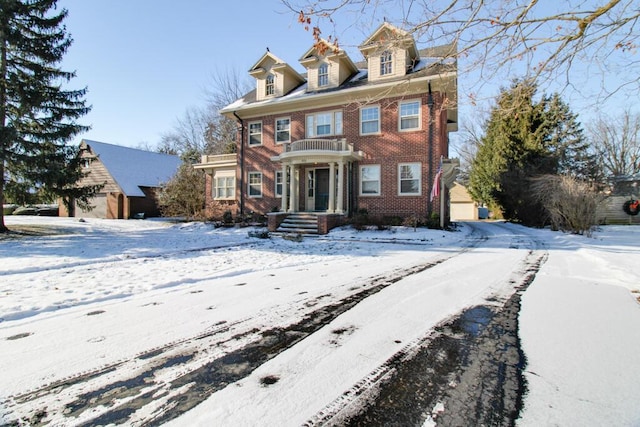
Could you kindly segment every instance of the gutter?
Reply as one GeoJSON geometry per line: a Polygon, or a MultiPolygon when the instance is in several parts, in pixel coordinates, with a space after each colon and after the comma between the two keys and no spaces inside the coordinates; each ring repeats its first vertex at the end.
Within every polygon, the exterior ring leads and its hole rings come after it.
{"type": "Polygon", "coordinates": [[[233,111],[233,115],[235,116],[238,121],[240,125],[240,131],[241,135],[240,142],[239,158],[240,168],[240,204],[239,208],[240,210],[240,215],[243,216],[244,214],[244,129],[243,120],[237,115],[236,111],[233,111]]]}
{"type": "MultiPolygon", "coordinates": [[[[429,80],[428,85],[428,89],[427,104],[429,111],[429,120],[428,141],[427,139],[428,147],[429,180],[430,184],[433,186],[434,175],[433,170],[433,127],[435,122],[433,113],[434,107],[434,103],[432,93],[431,83],[429,80]]],[[[427,212],[430,219],[432,210],[432,202],[429,200],[427,212]]],[[[427,195],[427,201],[429,198],[427,195]]]]}

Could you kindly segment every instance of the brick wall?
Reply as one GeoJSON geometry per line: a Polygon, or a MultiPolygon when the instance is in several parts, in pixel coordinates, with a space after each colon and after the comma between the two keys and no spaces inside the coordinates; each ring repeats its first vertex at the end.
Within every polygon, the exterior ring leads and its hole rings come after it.
{"type": "MultiPolygon", "coordinates": [[[[438,167],[441,156],[448,157],[448,146],[446,124],[446,111],[439,111],[443,101],[442,93],[433,93],[434,104],[431,123],[426,93],[404,97],[393,97],[370,103],[381,107],[381,133],[374,135],[360,135],[360,104],[354,103],[343,106],[329,107],[254,118],[245,120],[244,161],[244,188],[237,190],[245,192],[245,211],[267,213],[281,206],[281,199],[275,196],[275,172],[281,170],[281,165],[270,160],[282,152],[282,145],[276,145],[274,141],[275,119],[283,117],[291,117],[291,141],[305,138],[304,126],[306,114],[323,111],[342,110],[344,134],[335,138],[345,137],[356,151],[360,150],[365,154],[365,158],[353,166],[353,190],[356,194],[353,209],[367,209],[370,215],[405,217],[411,215],[425,217],[431,212],[439,212],[439,199],[428,202],[434,175],[438,167]],[[399,163],[421,163],[421,194],[417,196],[399,196],[398,183],[398,167],[399,163]],[[421,100],[421,130],[398,132],[398,101],[413,100],[421,100]],[[359,196],[359,165],[379,164],[381,168],[381,196],[359,196]],[[262,197],[256,198],[247,196],[248,174],[251,170],[263,172],[262,197]],[[247,146],[247,122],[262,120],[262,146],[247,146]],[[432,136],[431,150],[429,149],[430,131],[432,136]]],[[[298,209],[302,209],[304,201],[307,167],[300,167],[301,188],[298,209]]],[[[345,190],[345,207],[348,195],[345,190]]],[[[319,168],[324,165],[312,165],[319,168]]]]}

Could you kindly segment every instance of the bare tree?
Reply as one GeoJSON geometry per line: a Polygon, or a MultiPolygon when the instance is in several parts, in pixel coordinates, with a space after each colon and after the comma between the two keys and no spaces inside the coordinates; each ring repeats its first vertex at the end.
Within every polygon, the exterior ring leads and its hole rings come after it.
{"type": "Polygon", "coordinates": [[[627,109],[621,116],[612,116],[600,115],[588,128],[592,148],[595,152],[596,157],[601,170],[606,176],[622,176],[640,173],[640,115],[632,113],[627,109]]]}
{"type": "Polygon", "coordinates": [[[459,0],[430,1],[426,0],[281,0],[283,4],[298,15],[300,23],[310,30],[317,42],[321,39],[322,29],[329,27],[337,32],[330,38],[337,44],[338,12],[349,19],[349,27],[356,27],[358,20],[364,25],[387,20],[411,32],[418,41],[432,45],[451,43],[457,46],[456,56],[467,65],[461,72],[473,71],[478,73],[480,81],[502,80],[516,67],[526,69],[527,76],[536,78],[540,87],[546,82],[563,82],[568,86],[588,80],[592,86],[600,86],[600,95],[605,96],[622,91],[640,93],[639,61],[637,56],[640,10],[636,0],[576,0],[557,2],[530,0],[499,0],[493,1],[459,0]],[[600,78],[600,85],[593,84],[595,78],[600,78]],[[610,76],[616,77],[614,83],[606,78],[610,76]]]}

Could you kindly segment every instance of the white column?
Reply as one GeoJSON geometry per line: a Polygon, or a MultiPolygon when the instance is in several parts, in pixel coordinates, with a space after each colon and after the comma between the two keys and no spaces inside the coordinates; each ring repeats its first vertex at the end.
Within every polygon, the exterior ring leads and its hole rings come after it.
{"type": "Polygon", "coordinates": [[[288,194],[287,181],[287,177],[288,165],[286,165],[283,161],[282,166],[282,190],[281,209],[282,213],[287,211],[288,194]]]}
{"type": "Polygon", "coordinates": [[[336,191],[335,184],[335,162],[331,162],[329,165],[329,195],[328,208],[328,212],[335,212],[335,195],[336,191]]]}
{"type": "Polygon", "coordinates": [[[341,159],[338,164],[338,177],[337,200],[337,204],[336,213],[344,213],[343,201],[344,197],[344,163],[341,159]]]}
{"type": "Polygon", "coordinates": [[[297,200],[297,189],[298,189],[296,173],[296,166],[290,164],[290,199],[289,212],[296,212],[298,203],[297,200]]]}

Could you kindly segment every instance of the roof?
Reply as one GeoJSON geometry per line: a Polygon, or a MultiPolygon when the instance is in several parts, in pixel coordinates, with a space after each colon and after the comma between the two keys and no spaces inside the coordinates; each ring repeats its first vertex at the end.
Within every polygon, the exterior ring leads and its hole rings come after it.
{"type": "Polygon", "coordinates": [[[444,76],[450,73],[456,74],[457,65],[451,60],[443,62],[442,58],[430,55],[433,50],[425,49],[420,51],[422,58],[408,71],[408,75],[390,79],[386,79],[382,82],[372,82],[368,80],[368,71],[366,68],[366,63],[360,63],[354,64],[359,68],[358,72],[353,75],[342,84],[336,88],[326,89],[319,91],[307,91],[307,86],[306,81],[295,89],[287,94],[283,96],[260,101],[256,101],[256,96],[255,89],[249,92],[237,100],[221,109],[222,114],[230,114],[253,106],[280,103],[295,99],[300,99],[306,97],[312,97],[333,92],[392,83],[392,84],[412,78],[421,77],[435,78],[444,76]]]}
{"type": "Polygon", "coordinates": [[[153,152],[85,139],[81,143],[86,144],[92,153],[97,156],[126,196],[143,197],[145,196],[140,187],[157,187],[169,181],[176,173],[181,163],[181,159],[177,156],[153,152]]]}

